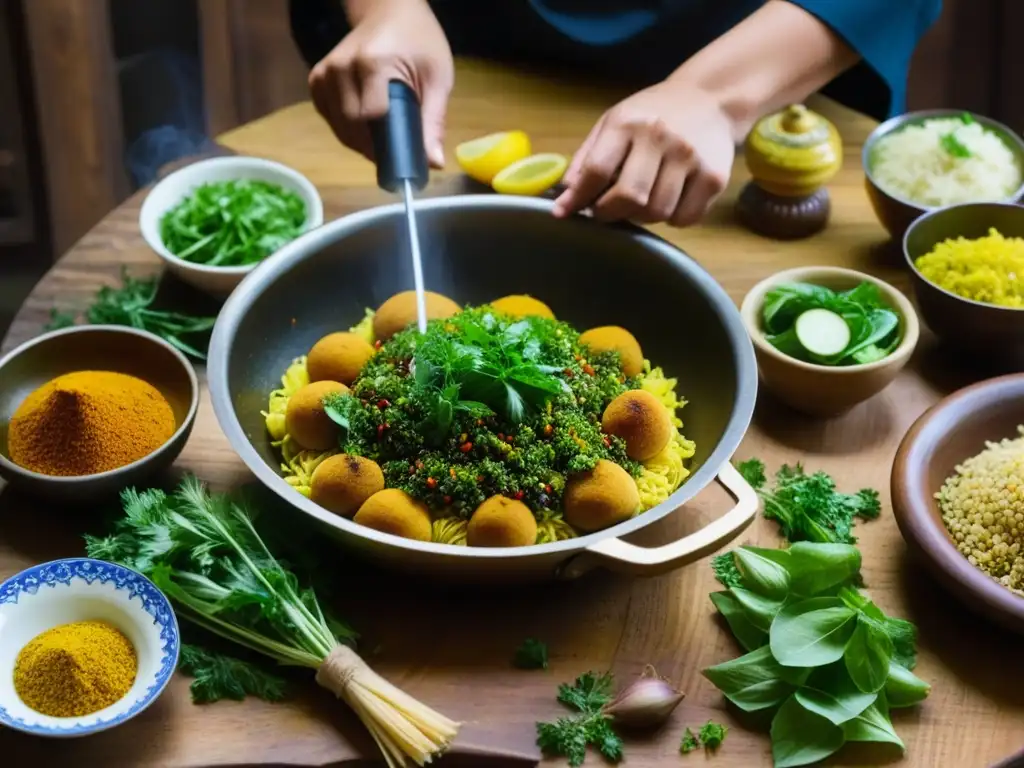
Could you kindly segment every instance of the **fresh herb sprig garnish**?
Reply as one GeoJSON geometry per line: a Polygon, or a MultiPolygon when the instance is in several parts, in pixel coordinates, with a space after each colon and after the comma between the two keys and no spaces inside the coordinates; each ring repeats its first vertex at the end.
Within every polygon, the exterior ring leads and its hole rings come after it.
{"type": "Polygon", "coordinates": [[[696,736],[689,727],[686,728],[680,743],[680,753],[684,755],[703,747],[710,752],[714,752],[721,746],[729,730],[725,725],[710,720],[701,726],[696,736]]]}
{"type": "MultiPolygon", "coordinates": [[[[105,286],[99,289],[93,301],[83,315],[87,323],[97,325],[120,325],[148,331],[162,338],[183,353],[199,360],[206,360],[205,346],[208,341],[208,335],[216,321],[216,317],[190,315],[185,313],[152,309],[159,285],[159,277],[137,278],[129,276],[126,270],[122,269],[122,283],[120,287],[105,286]]],[[[68,327],[75,324],[75,315],[53,309],[51,313],[51,320],[45,330],[68,327]]]]}
{"type": "MultiPolygon", "coordinates": [[[[971,158],[973,154],[970,150],[956,135],[956,129],[942,135],[939,140],[941,146],[944,151],[953,157],[961,159],[971,158]]],[[[965,112],[961,114],[960,119],[963,125],[969,125],[976,122],[974,118],[970,113],[965,112]]]]}
{"type": "Polygon", "coordinates": [[[595,748],[610,762],[617,763],[622,759],[623,751],[622,739],[614,731],[610,717],[602,713],[602,708],[612,700],[613,678],[610,673],[587,672],[577,677],[572,685],[564,684],[559,686],[558,700],[580,714],[560,718],[553,723],[537,722],[537,743],[546,756],[567,758],[570,766],[576,767],[583,764],[588,746],[595,748]]]}
{"type": "Polygon", "coordinates": [[[194,678],[190,686],[190,691],[193,703],[198,704],[212,703],[223,699],[242,700],[248,695],[272,702],[281,701],[285,696],[285,680],[265,671],[254,664],[190,644],[182,644],[180,652],[179,671],[194,678]]]}
{"type": "Polygon", "coordinates": [[[546,644],[534,638],[527,638],[516,651],[513,660],[514,666],[520,669],[529,670],[548,669],[548,649],[546,644]]]}
{"type": "Polygon", "coordinates": [[[164,214],[160,223],[160,237],[168,250],[181,259],[209,266],[239,266],[257,263],[300,235],[308,215],[305,204],[297,194],[278,185],[259,180],[241,179],[204,184],[198,187],[184,200],[164,214]]]}

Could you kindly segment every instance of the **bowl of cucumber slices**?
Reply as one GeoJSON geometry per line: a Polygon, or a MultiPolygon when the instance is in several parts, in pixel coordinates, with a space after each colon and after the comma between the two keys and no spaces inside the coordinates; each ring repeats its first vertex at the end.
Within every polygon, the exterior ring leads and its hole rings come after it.
{"type": "Polygon", "coordinates": [[[882,391],[907,363],[919,338],[919,322],[911,302],[900,290],[871,275],[837,266],[800,267],[775,274],[754,286],[743,299],[740,312],[755,349],[760,377],[765,388],[793,409],[816,416],[838,416],[882,391]]]}

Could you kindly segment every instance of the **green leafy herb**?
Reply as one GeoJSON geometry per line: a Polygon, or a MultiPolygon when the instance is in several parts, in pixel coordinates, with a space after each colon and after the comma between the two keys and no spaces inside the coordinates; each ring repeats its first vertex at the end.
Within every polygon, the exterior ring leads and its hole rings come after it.
{"type": "Polygon", "coordinates": [[[863,489],[854,494],[837,492],[834,480],[826,473],[820,471],[807,475],[801,465],[792,466],[784,465],[776,472],[774,489],[767,491],[763,461],[751,459],[739,464],[737,468],[757,491],[764,505],[764,517],[779,522],[782,536],[792,542],[798,541],[852,543],[856,541],[851,532],[854,518],[870,519],[877,518],[880,513],[880,504],[877,490],[863,489]]]}
{"type": "MultiPolygon", "coordinates": [[[[87,323],[97,325],[120,325],[148,331],[162,338],[183,353],[199,360],[206,360],[204,349],[208,340],[208,336],[216,321],[216,317],[201,317],[178,312],[164,311],[151,308],[159,286],[158,277],[140,279],[131,277],[122,268],[122,285],[118,288],[104,286],[97,293],[92,304],[86,311],[84,316],[87,323]]],[[[47,331],[74,325],[74,315],[53,309],[47,331]]]]}
{"type": "Polygon", "coordinates": [[[602,674],[587,672],[577,678],[572,685],[566,684],[559,685],[558,700],[567,706],[579,712],[578,715],[560,718],[553,723],[537,722],[537,744],[546,755],[554,757],[561,756],[567,758],[570,766],[579,766],[583,764],[588,746],[595,748],[610,762],[619,762],[622,757],[622,741],[612,728],[611,719],[602,713],[602,708],[612,700],[613,677],[608,673],[602,674]]]}
{"type": "Polygon", "coordinates": [[[527,670],[548,669],[548,650],[546,644],[534,638],[527,638],[517,650],[514,657],[513,662],[516,667],[527,670]]]}
{"type": "Polygon", "coordinates": [[[870,363],[884,358],[894,350],[901,339],[898,314],[885,303],[877,286],[869,282],[863,282],[849,290],[838,292],[825,287],[806,283],[786,283],[775,287],[766,294],[761,313],[761,318],[766,340],[784,354],[804,361],[823,365],[838,366],[870,363]],[[797,331],[797,321],[805,312],[822,309],[839,316],[848,326],[849,340],[838,353],[827,355],[817,354],[807,348],[797,331]]]}
{"type": "Polygon", "coordinates": [[[697,737],[692,732],[688,726],[683,735],[680,746],[680,753],[685,755],[700,748],[700,742],[697,737]]]}
{"type": "MultiPolygon", "coordinates": [[[[928,696],[929,686],[910,671],[915,661],[916,628],[910,622],[887,616],[867,595],[858,590],[860,553],[849,543],[799,541],[780,551],[746,546],[730,554],[737,568],[727,591],[711,593],[711,598],[747,654],[703,670],[706,677],[737,707],[747,712],[764,711],[772,714],[771,735],[775,766],[800,766],[821,760],[839,750],[846,741],[881,741],[903,746],[889,719],[889,706],[913,706],[928,696]]],[[[745,475],[763,480],[763,467],[759,462],[747,465],[745,475]]],[[[715,563],[716,573],[727,572],[723,560],[715,563]]]]}
{"type": "Polygon", "coordinates": [[[307,220],[306,205],[297,194],[278,185],[255,179],[241,179],[203,184],[194,190],[191,195],[164,214],[160,222],[160,236],[167,249],[179,258],[195,263],[223,267],[255,264],[300,235],[307,220]]]}
{"type": "Polygon", "coordinates": [[[728,730],[726,726],[709,720],[705,725],[700,728],[698,738],[705,748],[711,750],[716,750],[723,742],[726,736],[728,730]]]}
{"type": "Polygon", "coordinates": [[[241,700],[248,696],[254,696],[271,702],[283,700],[285,693],[285,681],[281,678],[266,672],[253,664],[188,644],[182,644],[178,670],[194,678],[190,690],[193,702],[199,704],[216,702],[222,699],[241,700]]]}
{"type": "Polygon", "coordinates": [[[742,584],[742,576],[736,565],[734,557],[732,552],[728,552],[715,556],[712,560],[712,568],[716,579],[723,585],[727,587],[738,586],[742,584]]]}
{"type": "Polygon", "coordinates": [[[955,130],[942,135],[940,139],[940,145],[944,151],[953,157],[961,159],[971,158],[972,154],[969,148],[961,142],[957,136],[955,130]]]}

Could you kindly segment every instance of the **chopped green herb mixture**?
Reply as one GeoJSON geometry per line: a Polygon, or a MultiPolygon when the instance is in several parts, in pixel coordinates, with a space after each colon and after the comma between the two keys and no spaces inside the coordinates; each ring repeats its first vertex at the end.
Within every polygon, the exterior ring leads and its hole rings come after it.
{"type": "Polygon", "coordinates": [[[254,696],[271,702],[283,700],[285,693],[285,680],[263,670],[254,664],[211,651],[195,645],[182,644],[178,668],[181,672],[194,678],[190,687],[192,701],[197,704],[212,703],[223,699],[242,700],[247,696],[254,696]]]}
{"type": "Polygon", "coordinates": [[[610,459],[636,476],[642,465],[626,457],[624,441],[601,431],[601,415],[610,401],[636,383],[623,376],[617,353],[585,354],[576,331],[566,324],[538,316],[510,322],[482,309],[471,309],[442,321],[432,321],[423,337],[414,328],[395,334],[365,366],[351,388],[353,396],[328,395],[324,409],[342,429],[341,450],[375,460],[384,470],[387,487],[398,487],[436,510],[447,509],[466,518],[488,497],[499,494],[522,501],[540,517],[559,508],[568,475],[591,469],[599,459],[610,459]]]}
{"type": "MultiPolygon", "coordinates": [[[[122,268],[122,285],[118,288],[104,286],[97,293],[93,302],[83,316],[88,324],[101,325],[120,325],[147,331],[159,336],[183,353],[200,360],[206,360],[205,349],[209,339],[209,334],[215,323],[217,317],[203,317],[177,312],[158,310],[152,307],[159,285],[159,277],[133,278],[122,268]]],[[[72,314],[51,309],[51,322],[46,327],[47,331],[74,325],[76,317],[72,314]]]]}
{"type": "Polygon", "coordinates": [[[713,752],[721,746],[729,729],[722,724],[709,720],[699,730],[696,736],[688,726],[685,730],[680,745],[680,753],[685,755],[702,747],[709,751],[713,752]]]}
{"type": "Polygon", "coordinates": [[[537,743],[546,756],[567,758],[569,765],[574,767],[582,765],[585,759],[588,746],[593,747],[608,761],[616,763],[623,759],[622,741],[612,728],[611,718],[602,713],[602,708],[612,700],[613,678],[610,673],[587,672],[577,678],[572,685],[564,684],[559,686],[558,700],[580,714],[560,718],[552,723],[537,722],[537,743]]]}
{"type": "Polygon", "coordinates": [[[798,282],[778,285],[766,294],[761,312],[761,319],[766,341],[784,354],[803,361],[822,365],[839,366],[872,363],[887,357],[899,344],[901,339],[899,315],[884,302],[877,286],[865,281],[849,290],[838,292],[819,285],[798,282]]]}
{"type": "Polygon", "coordinates": [[[534,638],[527,638],[517,650],[514,657],[513,662],[516,667],[529,670],[544,669],[548,669],[548,650],[546,644],[534,638]]]}
{"type": "Polygon", "coordinates": [[[307,220],[306,205],[297,194],[278,185],[259,180],[242,179],[202,184],[188,197],[164,214],[160,223],[160,236],[167,249],[181,259],[210,266],[239,266],[257,263],[300,235],[307,220]]]}
{"type": "Polygon", "coordinates": [[[687,754],[700,748],[700,742],[697,736],[687,727],[682,738],[680,746],[680,752],[683,754],[687,754]]]}

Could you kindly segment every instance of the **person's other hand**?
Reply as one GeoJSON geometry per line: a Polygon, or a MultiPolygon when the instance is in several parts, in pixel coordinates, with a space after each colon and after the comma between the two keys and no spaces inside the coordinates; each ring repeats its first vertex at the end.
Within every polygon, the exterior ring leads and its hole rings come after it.
{"type": "Polygon", "coordinates": [[[412,87],[420,100],[426,155],[432,167],[439,168],[444,164],[443,140],[446,108],[454,77],[452,53],[444,33],[425,0],[373,0],[360,19],[353,19],[353,30],[322,60],[313,68],[309,76],[311,95],[316,108],[342,143],[372,160],[373,154],[368,121],[384,116],[389,109],[388,82],[396,78],[412,87]]]}
{"type": "Polygon", "coordinates": [[[709,93],[668,80],[630,96],[603,114],[575,155],[564,177],[565,191],[555,200],[555,216],[564,217],[590,206],[596,219],[609,221],[629,219],[645,223],[665,222],[682,227],[698,222],[727,184],[735,154],[735,126],[709,93]]]}

